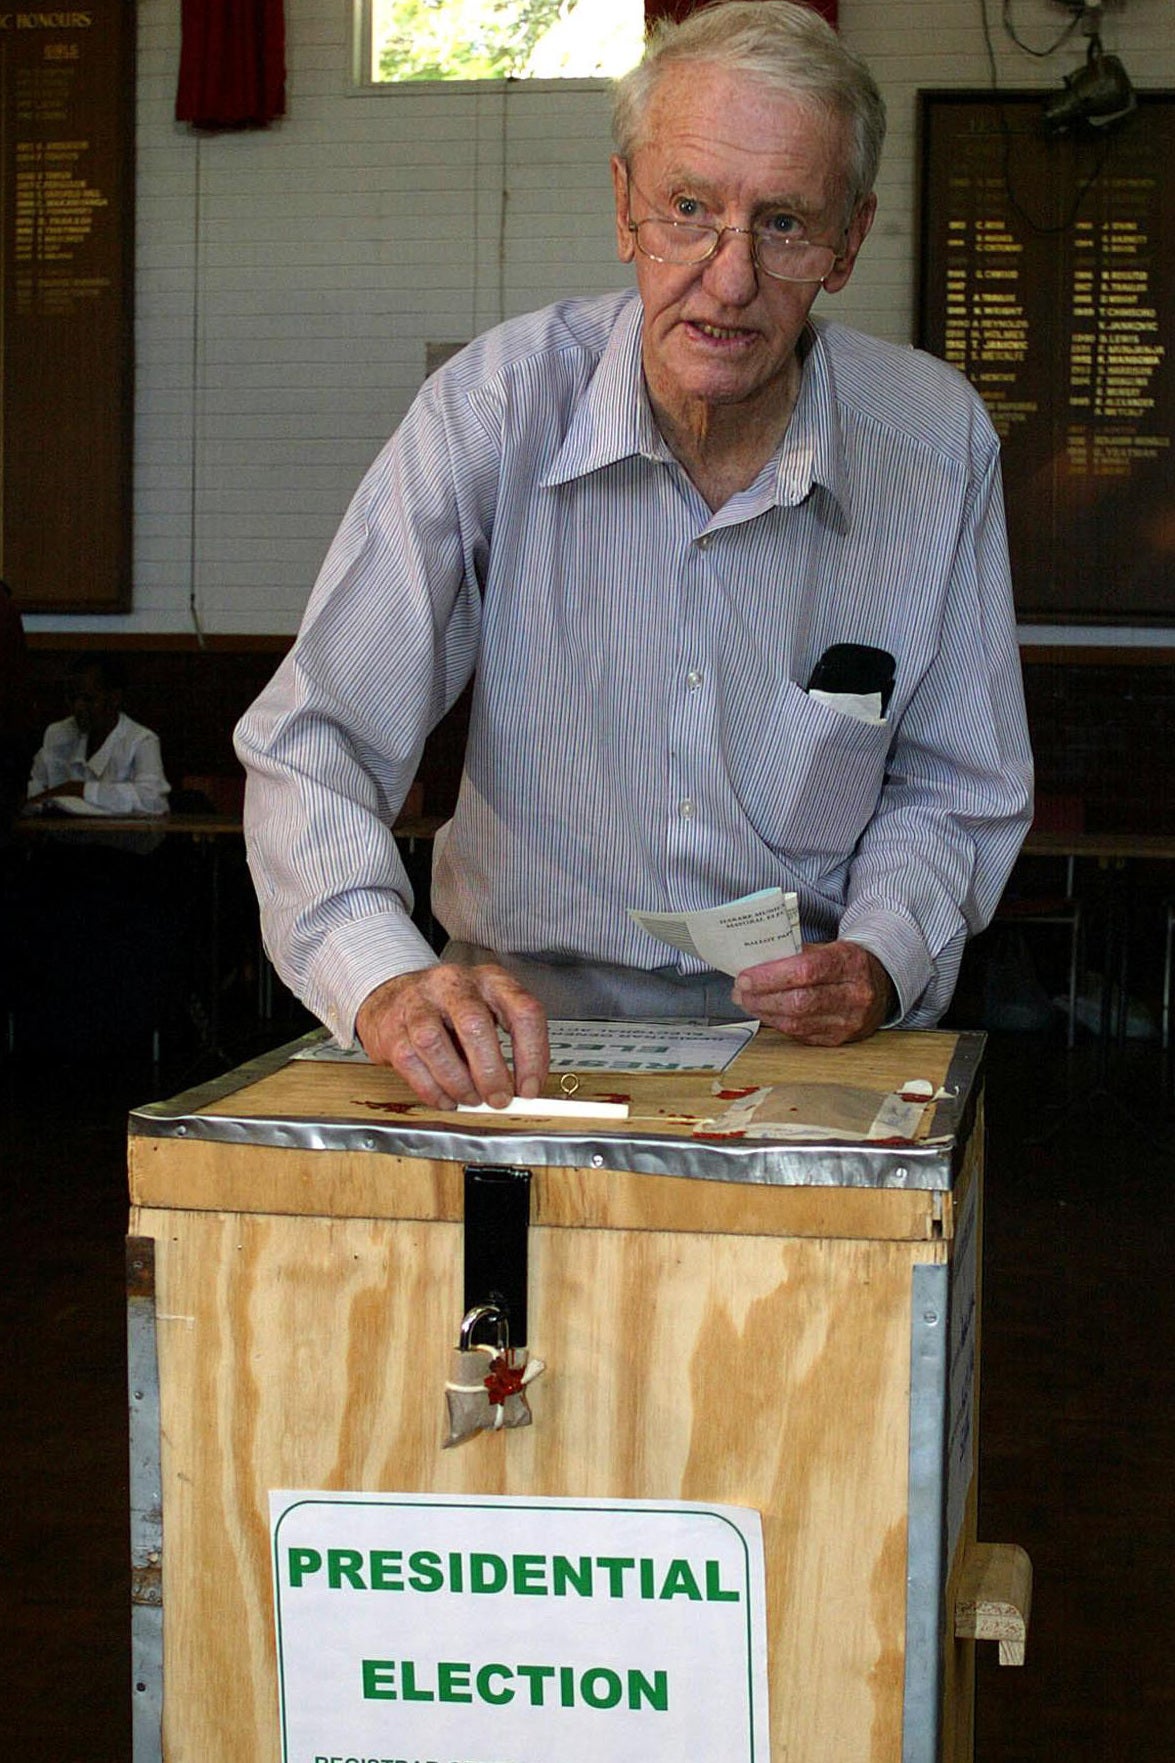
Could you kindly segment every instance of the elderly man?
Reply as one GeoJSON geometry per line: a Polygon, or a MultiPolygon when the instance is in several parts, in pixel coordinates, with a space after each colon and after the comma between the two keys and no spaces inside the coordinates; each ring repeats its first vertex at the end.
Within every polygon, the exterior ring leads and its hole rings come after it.
{"type": "Polygon", "coordinates": [[[873,219],[884,110],[872,78],[812,11],[777,0],[715,6],[661,32],[616,92],[613,173],[619,255],[635,267],[637,292],[566,303],[497,328],[432,377],[362,485],[325,563],[292,654],[237,731],[250,779],[246,822],[269,947],[285,979],[345,1042],[353,1035],[433,1105],[536,1094],[547,1069],[546,1015],[754,1016],[805,1042],[838,1045],[892,1022],[933,1025],[949,1003],[964,942],[992,913],[1029,819],[1030,775],[1002,513],[997,444],[978,397],[942,363],[812,318],[816,295],[845,287],[873,219]],[[456,812],[436,843],[433,908],[453,939],[441,964],[416,933],[390,828],[429,731],[475,673],[470,736],[456,812]],[[773,884],[797,891],[806,943],[802,954],[748,969],[731,985],[647,937],[626,911],[703,909],[773,884]],[[821,657],[844,647],[894,665],[856,700],[815,694],[821,657]],[[511,1035],[513,1071],[499,1053],[498,1025],[511,1035]]]}

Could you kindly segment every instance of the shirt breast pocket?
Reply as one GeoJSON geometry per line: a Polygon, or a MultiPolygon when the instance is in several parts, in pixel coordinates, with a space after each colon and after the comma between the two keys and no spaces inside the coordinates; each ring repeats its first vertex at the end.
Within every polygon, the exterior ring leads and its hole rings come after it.
{"type": "Polygon", "coordinates": [[[742,743],[732,747],[733,783],[743,808],[760,838],[780,855],[837,864],[849,857],[876,808],[884,782],[892,729],[890,724],[867,721],[814,699],[791,682],[783,690],[766,719],[775,726],[746,731],[742,743]]]}

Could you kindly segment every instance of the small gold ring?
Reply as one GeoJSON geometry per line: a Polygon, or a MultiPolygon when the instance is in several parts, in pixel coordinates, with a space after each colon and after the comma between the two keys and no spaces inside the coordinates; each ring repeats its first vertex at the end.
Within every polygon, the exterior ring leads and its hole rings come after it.
{"type": "Polygon", "coordinates": [[[565,1095],[572,1096],[578,1092],[579,1086],[579,1078],[574,1072],[568,1072],[563,1074],[560,1080],[560,1088],[565,1095]]]}

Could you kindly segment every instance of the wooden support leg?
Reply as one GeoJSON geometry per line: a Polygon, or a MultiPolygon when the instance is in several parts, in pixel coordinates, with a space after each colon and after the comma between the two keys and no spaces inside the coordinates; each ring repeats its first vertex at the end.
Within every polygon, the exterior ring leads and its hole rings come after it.
{"type": "Polygon", "coordinates": [[[996,1640],[999,1644],[1000,1665],[1020,1665],[1024,1663],[1032,1593],[1032,1565],[1024,1549],[1013,1544],[976,1544],[969,1550],[963,1566],[955,1604],[955,1634],[958,1639],[996,1640]]]}

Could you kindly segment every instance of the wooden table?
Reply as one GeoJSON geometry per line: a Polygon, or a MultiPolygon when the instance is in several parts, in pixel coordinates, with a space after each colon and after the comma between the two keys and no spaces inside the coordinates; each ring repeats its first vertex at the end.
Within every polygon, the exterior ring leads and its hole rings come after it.
{"type": "MultiPolygon", "coordinates": [[[[76,815],[64,812],[22,814],[12,823],[18,850],[31,861],[41,854],[56,853],[64,869],[68,859],[94,847],[111,846],[148,865],[163,845],[186,840],[199,854],[200,876],[197,884],[207,899],[206,937],[201,939],[203,957],[199,974],[197,1024],[203,1052],[227,1060],[221,1045],[221,994],[223,973],[224,853],[241,845],[243,830],[241,817],[214,813],[178,813],[161,816],[76,815]]],[[[157,1082],[161,1059],[163,993],[145,969],[128,975],[131,985],[153,984],[156,1003],[151,1034],[153,1067],[157,1082]]],[[[141,872],[152,893],[162,895],[165,886],[148,866],[141,872]]],[[[84,913],[84,898],[79,898],[78,911],[84,913]]]]}
{"type": "MultiPolygon", "coordinates": [[[[195,840],[243,837],[242,816],[211,813],[178,813],[156,816],[73,815],[68,813],[22,814],[13,822],[13,831],[19,840],[32,843],[96,832],[155,832],[170,837],[185,837],[195,840]]],[[[416,814],[401,817],[392,828],[396,838],[414,848],[417,843],[431,842],[443,821],[443,817],[416,814]]]]}
{"type": "Polygon", "coordinates": [[[1104,899],[1103,969],[1099,1029],[1099,1055],[1101,1075],[1105,1077],[1110,1047],[1121,1046],[1125,1038],[1129,1008],[1129,978],[1133,909],[1132,866],[1142,862],[1167,863],[1175,860],[1175,835],[1166,833],[1059,831],[1032,830],[1021,849],[1024,856],[1067,860],[1067,890],[1071,897],[1075,890],[1077,861],[1095,861],[1108,879],[1104,899]]]}
{"type": "MultiPolygon", "coordinates": [[[[70,815],[67,811],[22,815],[13,822],[18,848],[27,852],[126,841],[146,855],[163,842],[186,841],[203,854],[203,887],[208,903],[208,932],[203,966],[208,980],[201,988],[204,1018],[199,1025],[203,1054],[217,1057],[223,1065],[232,1060],[221,1044],[221,1004],[224,928],[224,863],[226,854],[243,843],[243,817],[209,812],[172,813],[162,816],[70,815]]],[[[407,858],[420,857],[420,867],[412,879],[420,900],[418,920],[424,934],[431,938],[433,929],[424,854],[443,822],[442,817],[413,813],[401,816],[392,829],[407,858]]],[[[274,1015],[274,972],[256,932],[257,1012],[262,1023],[272,1022],[274,1015]]],[[[153,1029],[153,1063],[158,1081],[160,1030],[153,1029]]]]}
{"type": "Polygon", "coordinates": [[[124,816],[51,812],[19,815],[13,824],[14,835],[22,842],[33,843],[97,833],[156,833],[172,837],[182,836],[196,840],[240,837],[243,832],[242,818],[211,813],[181,813],[158,816],[124,816]]]}
{"type": "Polygon", "coordinates": [[[1136,860],[1170,861],[1175,859],[1175,834],[1161,834],[1094,832],[1058,832],[1033,830],[1029,832],[1022,849],[1023,855],[1072,859],[1093,859],[1106,864],[1123,864],[1136,860]]]}

